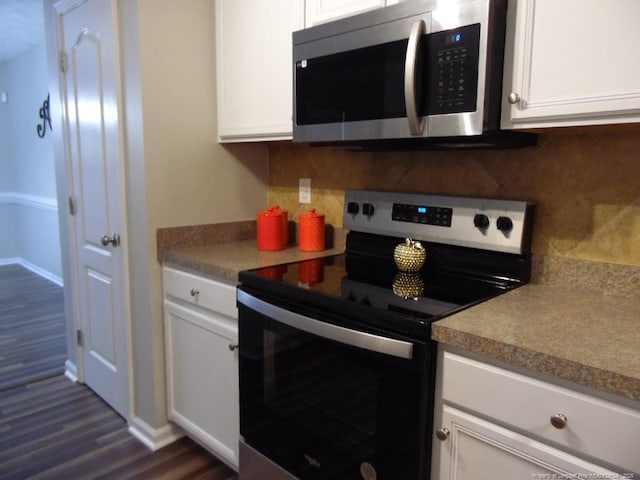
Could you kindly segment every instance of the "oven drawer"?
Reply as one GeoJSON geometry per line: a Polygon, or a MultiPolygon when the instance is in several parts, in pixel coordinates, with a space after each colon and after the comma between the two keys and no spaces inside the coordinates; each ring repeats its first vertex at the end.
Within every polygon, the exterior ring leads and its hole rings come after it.
{"type": "Polygon", "coordinates": [[[538,438],[568,449],[582,456],[589,456],[620,468],[626,472],[640,472],[640,457],[637,452],[640,441],[640,411],[582,393],[445,351],[442,366],[442,397],[444,402],[466,409],[522,432],[531,437],[538,438]]]}
{"type": "Polygon", "coordinates": [[[167,267],[163,267],[163,273],[164,291],[166,296],[176,299],[191,305],[197,306],[223,314],[233,318],[237,318],[236,295],[236,288],[232,285],[179,270],[167,267]]]}

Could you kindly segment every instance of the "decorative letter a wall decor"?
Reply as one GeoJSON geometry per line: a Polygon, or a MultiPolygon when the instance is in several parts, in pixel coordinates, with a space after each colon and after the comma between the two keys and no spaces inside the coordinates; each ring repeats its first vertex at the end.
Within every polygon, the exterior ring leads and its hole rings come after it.
{"type": "Polygon", "coordinates": [[[39,115],[42,120],[42,125],[37,125],[37,132],[39,137],[42,138],[45,136],[47,123],[50,130],[52,129],[50,118],[49,105],[49,93],[47,97],[39,111],[39,115]]]}

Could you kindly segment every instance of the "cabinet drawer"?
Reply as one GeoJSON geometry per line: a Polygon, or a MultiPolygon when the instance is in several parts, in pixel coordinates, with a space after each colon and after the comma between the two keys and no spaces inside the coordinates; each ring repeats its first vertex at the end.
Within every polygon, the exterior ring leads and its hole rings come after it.
{"type": "Polygon", "coordinates": [[[165,295],[181,301],[223,314],[233,318],[237,318],[236,295],[236,288],[228,284],[179,270],[167,267],[163,267],[163,286],[165,295]]]}
{"type": "Polygon", "coordinates": [[[640,410],[633,409],[471,359],[448,352],[444,352],[442,368],[442,395],[443,401],[477,413],[523,432],[529,436],[544,439],[583,455],[589,456],[620,468],[622,472],[640,473],[640,457],[637,452],[640,441],[640,410]],[[550,417],[560,413],[566,417],[566,425],[562,428],[553,427],[550,417]]]}

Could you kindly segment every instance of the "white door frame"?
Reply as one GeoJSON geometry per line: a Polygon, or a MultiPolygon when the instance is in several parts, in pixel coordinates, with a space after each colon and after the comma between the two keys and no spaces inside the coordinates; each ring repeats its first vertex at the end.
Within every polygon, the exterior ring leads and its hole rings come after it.
{"type": "MultiPolygon", "coordinates": [[[[73,178],[73,167],[70,152],[70,133],[68,127],[67,102],[67,76],[58,68],[58,83],[60,99],[61,135],[64,153],[65,197],[70,200],[66,207],[68,212],[66,216],[67,246],[70,284],[64,287],[69,289],[72,309],[73,337],[70,341],[76,345],[75,365],[69,359],[66,364],[66,377],[85,384],[84,351],[83,346],[77,343],[75,336],[77,332],[82,330],[82,322],[80,305],[78,248],[77,239],[77,217],[70,213],[75,201],[73,178]]],[[[125,284],[123,288],[124,296],[121,300],[125,306],[126,359],[128,399],[127,412],[122,412],[129,423],[133,413],[134,397],[132,364],[131,314],[127,233],[125,156],[123,119],[122,84],[120,55],[118,50],[115,55],[118,66],[118,87],[119,135],[120,180],[119,191],[121,202],[121,212],[122,224],[120,235],[124,240],[118,248],[122,248],[124,278],[125,284]]],[[[56,46],[57,53],[65,50],[60,38],[62,28],[62,15],[90,0],[59,0],[53,4],[56,46]]],[[[118,8],[116,0],[99,0],[103,1],[112,1],[117,14],[118,8]]],[[[119,40],[119,33],[115,32],[115,38],[119,40]]]]}

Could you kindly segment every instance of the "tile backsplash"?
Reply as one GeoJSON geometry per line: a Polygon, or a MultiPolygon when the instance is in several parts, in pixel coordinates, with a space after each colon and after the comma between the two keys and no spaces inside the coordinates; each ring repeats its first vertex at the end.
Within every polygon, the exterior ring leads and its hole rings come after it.
{"type": "Polygon", "coordinates": [[[395,152],[356,152],[304,146],[285,143],[271,145],[269,152],[269,204],[277,204],[289,211],[290,218],[297,220],[299,214],[312,207],[325,214],[327,223],[341,227],[344,189],[361,189],[530,200],[537,204],[534,226],[533,252],[538,254],[631,265],[640,265],[640,134],[636,133],[607,134],[541,135],[537,147],[511,150],[395,152]],[[301,177],[311,179],[312,205],[298,204],[298,181],[301,177]]]}

